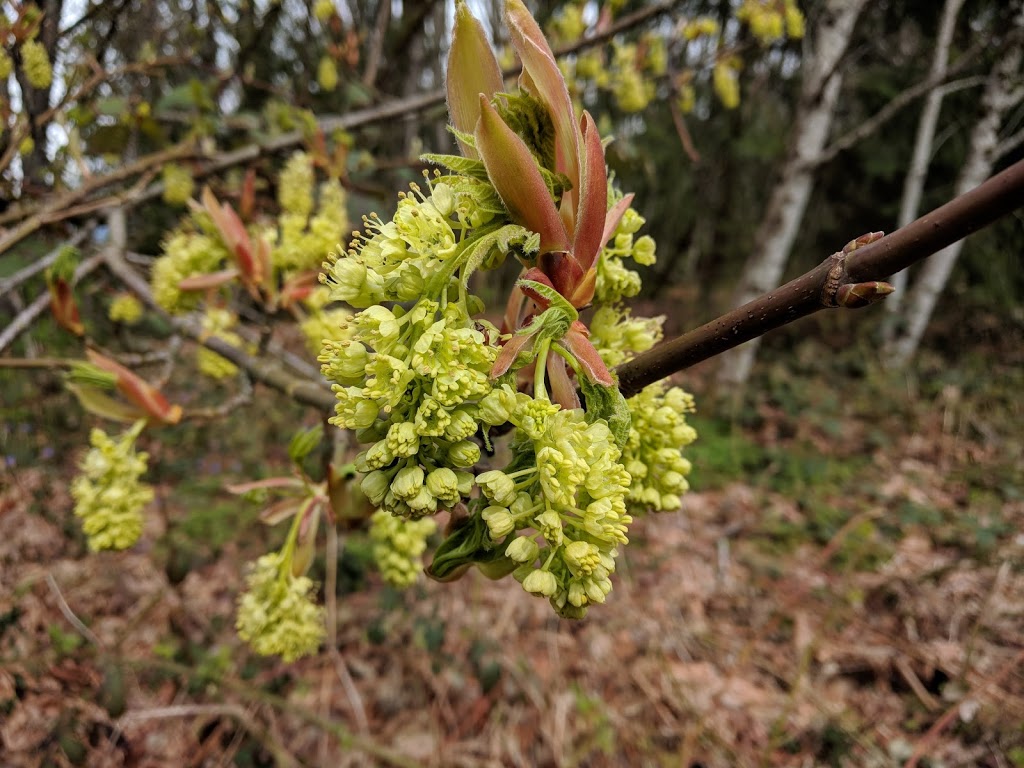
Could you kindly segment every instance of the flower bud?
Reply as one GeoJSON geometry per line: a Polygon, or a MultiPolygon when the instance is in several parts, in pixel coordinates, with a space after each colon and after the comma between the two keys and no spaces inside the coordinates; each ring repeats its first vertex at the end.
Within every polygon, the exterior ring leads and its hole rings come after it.
{"type": "Polygon", "coordinates": [[[437,500],[425,485],[420,487],[418,492],[412,497],[406,500],[410,509],[418,516],[429,514],[433,514],[437,509],[437,500]]]}
{"type": "Polygon", "coordinates": [[[472,436],[477,432],[478,426],[477,421],[471,413],[464,408],[458,408],[451,412],[451,420],[444,433],[445,439],[455,442],[466,439],[472,436]]]}
{"type": "Polygon", "coordinates": [[[364,476],[361,481],[360,488],[374,506],[380,506],[389,488],[389,480],[386,474],[379,470],[375,470],[364,476]]]}
{"type": "Polygon", "coordinates": [[[419,451],[420,439],[413,422],[399,422],[392,425],[389,430],[385,442],[396,456],[405,458],[413,456],[419,451]]]}
{"type": "Polygon", "coordinates": [[[483,423],[493,426],[503,424],[508,421],[511,409],[515,407],[515,396],[504,389],[494,389],[480,401],[478,407],[478,416],[483,423]]]}
{"type": "Polygon", "coordinates": [[[421,297],[424,289],[424,279],[420,270],[411,263],[406,262],[394,273],[393,281],[389,281],[389,288],[397,297],[401,301],[412,301],[421,297]]]}
{"type": "Polygon", "coordinates": [[[497,506],[489,506],[482,511],[482,517],[487,524],[491,538],[496,541],[501,539],[514,531],[514,521],[507,508],[497,506]]]}
{"type": "Polygon", "coordinates": [[[451,446],[448,452],[448,458],[453,466],[460,468],[473,466],[480,458],[480,447],[473,442],[468,440],[463,440],[451,446]]]}
{"type": "Polygon", "coordinates": [[[446,467],[441,467],[430,472],[426,479],[426,486],[432,495],[444,504],[449,506],[458,502],[461,497],[458,487],[458,477],[454,471],[446,467]]]}
{"type": "Polygon", "coordinates": [[[476,481],[485,495],[496,504],[506,507],[512,504],[516,498],[515,484],[514,480],[501,471],[493,470],[478,475],[476,481]]]}
{"type": "Polygon", "coordinates": [[[557,581],[554,575],[548,571],[538,570],[534,570],[523,580],[523,588],[528,592],[549,597],[553,596],[557,592],[558,586],[557,581]]]}
{"type": "Polygon", "coordinates": [[[594,545],[584,541],[573,541],[566,545],[563,551],[563,558],[570,569],[575,576],[590,575],[600,564],[600,557],[598,549],[594,545]]]}
{"type": "Polygon", "coordinates": [[[510,510],[514,517],[519,518],[526,516],[533,507],[534,502],[531,496],[525,492],[521,492],[517,494],[514,502],[510,506],[510,510]]]}
{"type": "Polygon", "coordinates": [[[655,251],[656,247],[655,241],[649,235],[644,235],[635,241],[633,245],[633,259],[639,264],[645,266],[649,266],[655,263],[656,259],[655,251]]]}
{"type": "Polygon", "coordinates": [[[563,538],[563,530],[561,520],[557,512],[549,509],[537,516],[535,526],[549,544],[554,547],[561,545],[563,538]]]}
{"type": "Polygon", "coordinates": [[[369,360],[368,352],[365,346],[359,342],[353,341],[343,345],[341,355],[331,360],[332,366],[332,371],[336,370],[341,378],[359,381],[364,377],[366,364],[369,360]]]}
{"type": "Polygon", "coordinates": [[[337,260],[331,268],[331,277],[333,282],[331,294],[331,299],[349,302],[358,298],[366,287],[367,275],[367,268],[357,260],[350,258],[342,258],[337,260]]]}
{"type": "Polygon", "coordinates": [[[510,543],[505,552],[506,556],[515,561],[521,563],[531,563],[536,560],[539,554],[539,547],[533,539],[525,536],[518,536],[510,543]]]}
{"type": "Polygon", "coordinates": [[[407,501],[416,496],[424,485],[424,472],[418,465],[401,469],[396,475],[390,486],[392,492],[400,499],[407,501]]]}
{"type": "MultiPolygon", "coordinates": [[[[380,469],[391,464],[395,458],[394,452],[388,445],[386,440],[381,440],[376,443],[367,450],[363,462],[368,470],[380,469]]],[[[359,464],[357,461],[357,468],[364,472],[359,464]]]]}

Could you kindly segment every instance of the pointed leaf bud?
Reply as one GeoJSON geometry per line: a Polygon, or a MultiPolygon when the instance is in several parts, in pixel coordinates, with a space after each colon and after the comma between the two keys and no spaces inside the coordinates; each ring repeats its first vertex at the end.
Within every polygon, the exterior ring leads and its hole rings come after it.
{"type": "MultiPolygon", "coordinates": [[[[446,82],[448,109],[452,122],[457,130],[463,133],[473,133],[480,115],[480,94],[489,98],[503,89],[503,81],[500,68],[481,25],[472,15],[464,1],[457,2],[453,36],[448,58],[446,82]]],[[[477,152],[470,146],[460,140],[459,145],[464,157],[477,158],[477,152]]]]}
{"type": "Polygon", "coordinates": [[[565,229],[533,155],[521,138],[504,122],[486,97],[480,96],[480,118],[476,128],[477,149],[486,167],[489,178],[514,221],[540,235],[540,252],[569,250],[569,241],[565,229]]]}

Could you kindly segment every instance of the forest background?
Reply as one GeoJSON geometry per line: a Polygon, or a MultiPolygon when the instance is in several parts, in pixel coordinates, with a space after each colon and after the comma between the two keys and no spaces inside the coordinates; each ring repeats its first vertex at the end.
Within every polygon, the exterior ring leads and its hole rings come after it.
{"type": "MultiPolygon", "coordinates": [[[[910,272],[910,283],[868,310],[819,313],[765,336],[757,357],[736,350],[675,377],[697,397],[692,482],[681,511],[640,520],[613,601],[578,625],[554,619],[515,585],[471,577],[449,586],[425,581],[402,593],[381,584],[364,537],[344,530],[332,551],[337,587],[326,596],[337,630],[327,651],[289,666],[250,655],[232,631],[244,564],[281,536],[257,522],[259,508],[226,493],[224,484],[287,471],[290,435],[321,415],[259,383],[263,362],[285,348],[315,364],[294,332],[266,317],[242,318],[254,337],[270,326],[252,372],[224,382],[196,378],[190,359],[197,335],[150,311],[132,328],[107,317],[110,306],[133,287],[109,259],[143,275],[186,210],[174,184],[197,196],[204,183],[241,206],[251,168],[255,203],[273,209],[277,174],[289,152],[305,148],[343,180],[350,222],[371,211],[390,214],[397,191],[421,179],[423,151],[454,151],[441,90],[454,10],[447,2],[45,2],[4,4],[4,50],[11,67],[0,85],[0,456],[0,744],[3,764],[376,765],[1024,765],[1024,476],[1024,281],[1020,214],[1008,216],[910,272]],[[156,496],[141,544],[126,553],[88,554],[67,489],[94,421],[63,386],[59,361],[82,353],[51,311],[45,273],[70,241],[80,250],[75,298],[92,339],[121,350],[196,416],[147,441],[156,496]],[[33,73],[25,39],[41,45],[51,77],[33,73]]],[[[1023,157],[1022,4],[994,0],[806,2],[806,35],[760,29],[742,9],[783,3],[627,2],[530,3],[566,62],[569,79],[607,137],[607,162],[659,246],[638,308],[666,314],[666,336],[677,335],[809,269],[865,231],[891,231],[1023,157]],[[722,33],[687,39],[686,24],[712,19],[722,33]],[[593,51],[604,75],[574,77],[593,51]]],[[[469,3],[501,47],[500,3],[469,3]]],[[[478,283],[474,289],[492,303],[508,292],[506,285],[478,283]]],[[[320,583],[329,569],[321,556],[313,567],[320,583]]]]}

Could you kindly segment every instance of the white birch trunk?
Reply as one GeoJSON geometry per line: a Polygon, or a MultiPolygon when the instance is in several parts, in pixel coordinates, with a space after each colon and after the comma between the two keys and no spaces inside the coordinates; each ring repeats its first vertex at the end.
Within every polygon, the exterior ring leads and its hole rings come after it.
{"type": "MultiPolygon", "coordinates": [[[[815,161],[825,147],[838,100],[842,82],[839,63],[849,44],[855,23],[868,0],[828,0],[812,32],[813,48],[805,52],[803,78],[789,152],[779,180],[773,190],[755,238],[755,251],[748,260],[733,300],[733,306],[739,306],[777,286],[784,271],[791,248],[803,218],[813,185],[815,161]]],[[[722,355],[718,375],[719,382],[729,386],[740,386],[748,379],[760,339],[754,339],[722,355]]]]}
{"type": "MultiPolygon", "coordinates": [[[[1024,96],[1019,85],[1019,77],[1023,51],[1019,36],[995,65],[989,77],[982,99],[982,115],[972,130],[967,157],[962,168],[956,184],[956,195],[964,194],[985,181],[990,176],[999,153],[999,131],[1004,117],[1024,96]]],[[[933,255],[924,264],[908,296],[901,314],[902,333],[887,347],[884,359],[887,366],[895,368],[905,367],[915,353],[935,307],[964,244],[962,240],[933,255]]],[[[1015,18],[1017,27],[1024,26],[1024,11],[1015,18]]]]}
{"type": "MultiPolygon", "coordinates": [[[[912,158],[905,180],[898,220],[898,227],[903,227],[915,220],[918,213],[932,153],[938,120],[945,91],[940,86],[928,93],[920,116],[912,158]]],[[[948,67],[949,51],[958,15],[966,0],[946,0],[939,26],[929,78],[939,79],[944,78],[948,67]]],[[[891,339],[895,329],[895,316],[902,304],[903,295],[906,289],[908,270],[903,270],[892,277],[890,281],[896,290],[883,304],[890,314],[883,330],[883,337],[887,343],[891,339]]]]}

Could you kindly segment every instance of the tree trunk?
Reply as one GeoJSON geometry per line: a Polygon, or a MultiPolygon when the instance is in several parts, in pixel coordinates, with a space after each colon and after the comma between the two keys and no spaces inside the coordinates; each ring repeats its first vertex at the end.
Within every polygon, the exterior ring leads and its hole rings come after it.
{"type": "MultiPolygon", "coordinates": [[[[902,227],[911,222],[917,217],[933,149],[938,120],[945,91],[940,86],[928,93],[920,116],[911,163],[905,179],[897,227],[902,227]]],[[[946,0],[939,24],[932,65],[928,76],[937,80],[944,77],[948,67],[949,51],[958,15],[966,0],[946,0]]],[[[882,330],[883,343],[889,343],[895,332],[897,315],[907,284],[908,271],[904,270],[890,278],[896,291],[883,302],[888,314],[882,330]]]]}
{"type": "MultiPolygon", "coordinates": [[[[733,300],[733,306],[739,306],[778,285],[812,191],[815,161],[825,147],[841,88],[842,76],[838,65],[849,44],[855,23],[868,0],[828,0],[812,33],[813,49],[805,51],[804,72],[789,151],[779,179],[773,190],[755,238],[755,251],[748,260],[733,300]]],[[[740,386],[748,379],[760,339],[755,339],[722,355],[718,376],[719,382],[729,386],[740,386]]]]}
{"type": "MultiPolygon", "coordinates": [[[[956,191],[958,195],[966,193],[986,180],[991,174],[999,153],[999,130],[1006,114],[1024,98],[1024,89],[1017,85],[1023,54],[1021,37],[1017,36],[994,67],[988,79],[982,99],[982,115],[972,130],[967,157],[957,180],[956,191]]],[[[963,246],[962,240],[929,257],[925,263],[908,296],[901,314],[903,332],[886,349],[884,360],[889,367],[904,368],[915,354],[939,297],[946,284],[963,246]]],[[[1015,26],[1024,28],[1024,8],[1015,19],[1015,26]]]]}

